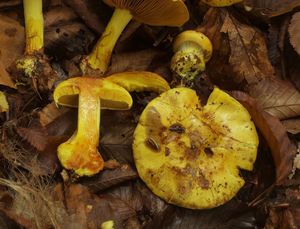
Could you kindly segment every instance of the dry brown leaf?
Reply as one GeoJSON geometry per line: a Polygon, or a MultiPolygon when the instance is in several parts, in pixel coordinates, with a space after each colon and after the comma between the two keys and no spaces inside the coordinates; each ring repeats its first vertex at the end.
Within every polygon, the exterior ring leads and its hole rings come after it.
{"type": "Polygon", "coordinates": [[[274,75],[274,71],[269,61],[267,51],[265,40],[261,32],[251,26],[246,25],[241,23],[230,14],[231,13],[225,12],[224,18],[223,25],[220,32],[228,35],[229,42],[231,51],[229,59],[229,63],[232,67],[235,74],[240,78],[236,79],[240,82],[245,79],[248,84],[255,83],[262,79],[271,77],[274,75]]]}
{"type": "Polygon", "coordinates": [[[271,150],[276,169],[276,184],[280,185],[285,182],[287,178],[291,173],[293,169],[293,161],[296,154],[296,146],[291,143],[287,135],[286,131],[284,127],[278,119],[269,114],[265,112],[259,107],[254,99],[243,92],[236,91],[231,94],[238,100],[246,107],[250,114],[256,126],[260,131],[264,137],[268,144],[271,150]]]}
{"type": "Polygon", "coordinates": [[[0,59],[0,85],[2,85],[7,86],[12,88],[16,88],[15,84],[14,84],[5,68],[3,64],[0,59]]]}
{"type": "Polygon", "coordinates": [[[292,18],[288,29],[289,33],[290,41],[296,52],[300,55],[300,12],[296,13],[295,13],[292,18]]]}
{"type": "Polygon", "coordinates": [[[44,107],[40,112],[38,112],[40,122],[43,127],[44,127],[53,121],[60,116],[68,111],[69,111],[69,109],[65,107],[57,108],[56,104],[53,102],[44,107]]]}
{"type": "Polygon", "coordinates": [[[115,228],[122,228],[123,222],[136,214],[134,210],[128,205],[123,201],[119,199],[112,196],[107,195],[103,195],[99,197],[95,195],[90,193],[87,188],[81,185],[74,185],[66,186],[64,187],[65,195],[65,200],[63,200],[66,204],[69,213],[69,217],[65,219],[64,225],[62,225],[62,228],[71,229],[75,228],[82,229],[98,229],[102,223],[109,220],[113,220],[115,228]]]}
{"type": "Polygon", "coordinates": [[[91,192],[96,193],[103,190],[130,180],[136,179],[138,176],[137,172],[134,170],[128,165],[124,165],[119,168],[112,170],[105,170],[98,175],[95,176],[91,178],[85,179],[80,183],[88,187],[91,192]]]}
{"type": "Polygon", "coordinates": [[[3,64],[5,69],[9,67],[14,61],[22,56],[25,44],[25,40],[24,29],[18,22],[8,17],[1,15],[0,16],[0,35],[1,33],[0,40],[0,60],[3,64]]]}
{"type": "Polygon", "coordinates": [[[114,73],[126,71],[144,71],[148,69],[150,65],[154,58],[162,54],[162,53],[157,50],[153,49],[148,49],[140,51],[128,53],[124,53],[113,55],[110,68],[109,69],[107,74],[109,75],[114,73]]]}
{"type": "Polygon", "coordinates": [[[246,9],[260,12],[261,15],[265,15],[269,17],[273,17],[277,16],[293,11],[293,9],[300,5],[300,1],[298,0],[244,0],[244,4],[249,7],[246,9]]]}
{"type": "Polygon", "coordinates": [[[280,119],[287,119],[293,117],[300,116],[300,92],[291,84],[287,81],[283,81],[275,78],[271,79],[266,79],[254,85],[249,85],[248,91],[250,95],[256,99],[258,103],[265,111],[274,116],[280,119]]]}
{"type": "Polygon", "coordinates": [[[48,136],[46,130],[42,129],[32,128],[28,128],[18,127],[17,129],[17,133],[25,140],[38,150],[41,151],[45,150],[46,147],[48,143],[48,136]]]}
{"type": "Polygon", "coordinates": [[[299,134],[300,132],[300,118],[297,118],[293,119],[283,120],[282,123],[285,127],[289,133],[294,134],[299,134]]]}

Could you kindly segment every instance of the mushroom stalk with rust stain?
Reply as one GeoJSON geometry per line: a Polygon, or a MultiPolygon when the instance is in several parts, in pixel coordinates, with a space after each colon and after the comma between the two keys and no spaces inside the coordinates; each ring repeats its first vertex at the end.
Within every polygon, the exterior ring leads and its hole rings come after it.
{"type": "Polygon", "coordinates": [[[247,110],[236,100],[220,89],[214,88],[205,106],[201,105],[195,91],[188,88],[175,88],[165,92],[150,102],[144,110],[134,133],[133,151],[135,163],[140,177],[154,193],[169,203],[192,209],[203,209],[212,208],[223,204],[233,198],[244,184],[244,180],[239,174],[239,169],[251,171],[257,155],[258,137],[255,127],[247,110]]]}
{"type": "Polygon", "coordinates": [[[132,105],[132,99],[129,92],[134,91],[140,91],[149,90],[161,93],[169,89],[169,85],[163,78],[156,74],[148,72],[125,72],[112,75],[105,78],[81,77],[71,78],[59,84],[54,92],[54,100],[57,104],[72,107],[78,107],[78,125],[77,130],[69,140],[58,147],[58,157],[62,165],[67,169],[74,170],[77,175],[82,176],[91,176],[103,170],[104,162],[98,150],[100,134],[100,109],[123,110],[130,109],[132,105]]]}
{"type": "Polygon", "coordinates": [[[95,72],[99,75],[103,75],[107,70],[114,47],[120,35],[132,18],[143,23],[156,26],[182,26],[189,18],[189,13],[183,1],[179,0],[168,0],[152,1],[144,0],[140,1],[132,0],[104,0],[107,4],[115,8],[113,15],[104,32],[91,53],[81,62],[81,68],[84,73],[95,72]]]}

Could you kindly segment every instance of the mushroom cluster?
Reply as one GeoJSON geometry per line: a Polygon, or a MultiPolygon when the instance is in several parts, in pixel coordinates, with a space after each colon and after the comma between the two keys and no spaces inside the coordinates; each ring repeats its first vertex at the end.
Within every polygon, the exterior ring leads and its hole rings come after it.
{"type": "Polygon", "coordinates": [[[167,202],[191,209],[204,209],[218,206],[233,198],[244,184],[244,180],[239,176],[239,169],[252,170],[256,158],[258,143],[258,137],[255,127],[247,110],[238,101],[216,87],[211,94],[205,106],[201,106],[195,91],[188,88],[176,88],[167,91],[150,102],[144,110],[140,118],[139,123],[135,131],[133,147],[135,163],[140,177],[153,192],[167,202]]]}
{"type": "Polygon", "coordinates": [[[96,71],[98,75],[105,73],[109,65],[112,52],[117,41],[122,32],[132,18],[143,23],[156,26],[182,26],[189,18],[189,13],[185,5],[182,0],[131,0],[105,0],[104,2],[115,8],[114,12],[106,28],[98,42],[91,53],[82,61],[81,68],[84,73],[91,69],[96,71]]]}

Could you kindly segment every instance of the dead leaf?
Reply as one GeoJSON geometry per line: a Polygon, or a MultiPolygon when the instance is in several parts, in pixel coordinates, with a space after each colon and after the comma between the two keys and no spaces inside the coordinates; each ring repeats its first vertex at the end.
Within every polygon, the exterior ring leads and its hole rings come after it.
{"type": "Polygon", "coordinates": [[[103,171],[99,174],[90,178],[85,179],[81,182],[80,183],[88,187],[91,192],[96,193],[103,190],[122,183],[127,181],[136,179],[138,176],[137,172],[134,170],[128,165],[122,165],[121,167],[116,169],[110,170],[105,170],[103,171]]]}
{"type": "Polygon", "coordinates": [[[289,133],[294,134],[299,134],[300,132],[300,118],[297,118],[293,119],[283,120],[282,123],[285,127],[289,133]]]}
{"type": "Polygon", "coordinates": [[[5,70],[6,69],[11,66],[12,63],[23,55],[23,51],[25,46],[25,37],[24,28],[16,21],[8,17],[1,15],[0,16],[0,34],[2,34],[0,38],[0,60],[4,66],[5,70]]]}
{"type": "Polygon", "coordinates": [[[256,83],[265,78],[270,78],[274,76],[274,70],[268,58],[268,53],[265,40],[263,35],[259,30],[252,26],[240,22],[226,9],[212,8],[205,14],[204,21],[197,29],[198,31],[202,32],[208,36],[212,42],[214,49],[212,59],[207,64],[207,68],[206,72],[216,85],[227,89],[240,88],[245,83],[249,84],[256,83]]]}
{"type": "Polygon", "coordinates": [[[53,102],[46,106],[40,111],[38,113],[40,122],[43,127],[44,127],[50,123],[63,114],[69,111],[69,109],[65,107],[57,108],[56,104],[53,102]]]}
{"type": "Polygon", "coordinates": [[[116,159],[119,163],[128,164],[133,164],[132,147],[132,143],[133,133],[137,124],[133,121],[134,119],[131,111],[102,111],[101,116],[101,137],[100,141],[101,153],[105,160],[112,159],[116,159]]]}
{"type": "Polygon", "coordinates": [[[276,169],[276,184],[279,185],[283,184],[287,178],[291,173],[293,169],[293,161],[296,154],[296,149],[295,145],[291,143],[288,137],[285,129],[278,119],[269,114],[265,112],[259,107],[254,99],[245,93],[236,91],[231,93],[236,99],[244,105],[250,114],[257,128],[259,129],[271,150],[276,169]]]}
{"type": "Polygon", "coordinates": [[[63,228],[70,229],[76,228],[77,229],[98,229],[103,222],[110,220],[114,221],[115,228],[121,228],[124,222],[125,221],[136,214],[134,210],[129,207],[125,202],[119,199],[109,195],[103,195],[99,197],[95,195],[90,193],[87,188],[81,185],[73,185],[64,187],[65,193],[65,202],[68,210],[69,216],[65,221],[63,228]]]}
{"type": "Polygon", "coordinates": [[[73,10],[72,9],[68,7],[64,7],[58,6],[59,7],[54,7],[52,8],[44,14],[44,25],[46,29],[46,30],[50,28],[48,27],[54,26],[58,26],[65,23],[69,23],[72,21],[77,19],[77,17],[73,10]]]}
{"type": "Polygon", "coordinates": [[[0,85],[2,85],[7,86],[12,88],[16,88],[16,87],[5,68],[3,64],[0,59],[0,85]]]}
{"type": "Polygon", "coordinates": [[[300,12],[296,13],[295,13],[292,18],[288,29],[289,33],[290,41],[296,52],[300,55],[300,12]]]}
{"type": "Polygon", "coordinates": [[[108,70],[108,75],[119,72],[128,71],[144,71],[148,69],[150,65],[154,58],[159,56],[163,54],[159,51],[155,49],[147,49],[142,51],[127,53],[123,53],[114,55],[113,54],[110,68],[108,70]]]}
{"type": "Polygon", "coordinates": [[[275,78],[271,79],[267,79],[263,80],[256,84],[249,85],[248,90],[249,94],[256,99],[258,103],[265,111],[274,116],[280,119],[286,119],[298,116],[300,115],[300,93],[292,84],[287,81],[283,81],[275,78]]]}
{"type": "Polygon", "coordinates": [[[236,78],[237,82],[241,82],[245,79],[247,82],[249,84],[258,82],[263,79],[272,77],[274,75],[274,71],[269,61],[268,56],[265,40],[261,32],[256,29],[245,24],[240,23],[238,20],[233,17],[230,13],[226,12],[224,15],[223,25],[220,32],[228,35],[231,52],[229,59],[229,63],[232,67],[234,72],[238,78],[236,78]]]}
{"type": "Polygon", "coordinates": [[[281,1],[275,0],[245,0],[243,5],[246,5],[248,10],[254,11],[258,11],[261,15],[265,15],[269,17],[274,17],[293,11],[293,9],[299,6],[300,6],[300,4],[299,0],[279,0],[281,1]]]}
{"type": "Polygon", "coordinates": [[[107,12],[102,12],[105,11],[105,10],[103,6],[105,4],[98,1],[94,1],[88,0],[90,1],[84,0],[64,0],[64,2],[72,8],[81,18],[86,24],[89,27],[95,32],[99,35],[104,31],[105,27],[103,23],[103,15],[107,12]]]}
{"type": "Polygon", "coordinates": [[[40,151],[46,150],[44,149],[46,148],[48,141],[48,137],[47,133],[45,129],[39,128],[40,129],[18,127],[17,130],[17,132],[20,136],[34,147],[40,151]]]}

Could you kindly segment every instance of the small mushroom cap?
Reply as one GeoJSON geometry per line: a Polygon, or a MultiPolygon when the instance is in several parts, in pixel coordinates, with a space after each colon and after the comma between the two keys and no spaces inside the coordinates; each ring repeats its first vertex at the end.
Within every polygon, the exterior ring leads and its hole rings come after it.
{"type": "Polygon", "coordinates": [[[101,109],[111,109],[124,110],[129,109],[132,105],[132,98],[127,90],[120,86],[112,82],[101,79],[92,78],[86,77],[77,77],[75,78],[71,78],[63,82],[58,85],[54,92],[54,100],[57,104],[70,107],[78,107],[78,96],[81,90],[91,90],[97,95],[98,95],[101,100],[101,109]]]}
{"type": "Polygon", "coordinates": [[[130,11],[135,20],[139,21],[143,23],[155,26],[182,26],[185,22],[189,20],[189,12],[187,8],[182,0],[104,0],[105,3],[113,7],[122,9],[126,9],[130,11]]]}
{"type": "Polygon", "coordinates": [[[211,94],[206,105],[202,107],[194,90],[186,88],[175,88],[164,93],[150,102],[145,109],[142,114],[134,134],[133,150],[136,167],[141,178],[154,193],[170,203],[183,207],[194,209],[214,208],[232,199],[244,184],[244,180],[239,176],[239,169],[252,170],[256,158],[258,143],[258,138],[255,127],[247,110],[232,97],[217,88],[211,94]]]}
{"type": "Polygon", "coordinates": [[[173,43],[173,51],[176,52],[179,50],[180,46],[187,42],[197,44],[202,50],[204,57],[204,59],[207,63],[211,57],[213,49],[212,44],[208,37],[203,34],[203,33],[195,31],[196,30],[186,30],[178,35],[173,43]]]}
{"type": "Polygon", "coordinates": [[[223,7],[232,5],[236,3],[242,2],[244,0],[200,0],[203,2],[211,6],[218,7],[223,7]]]}

